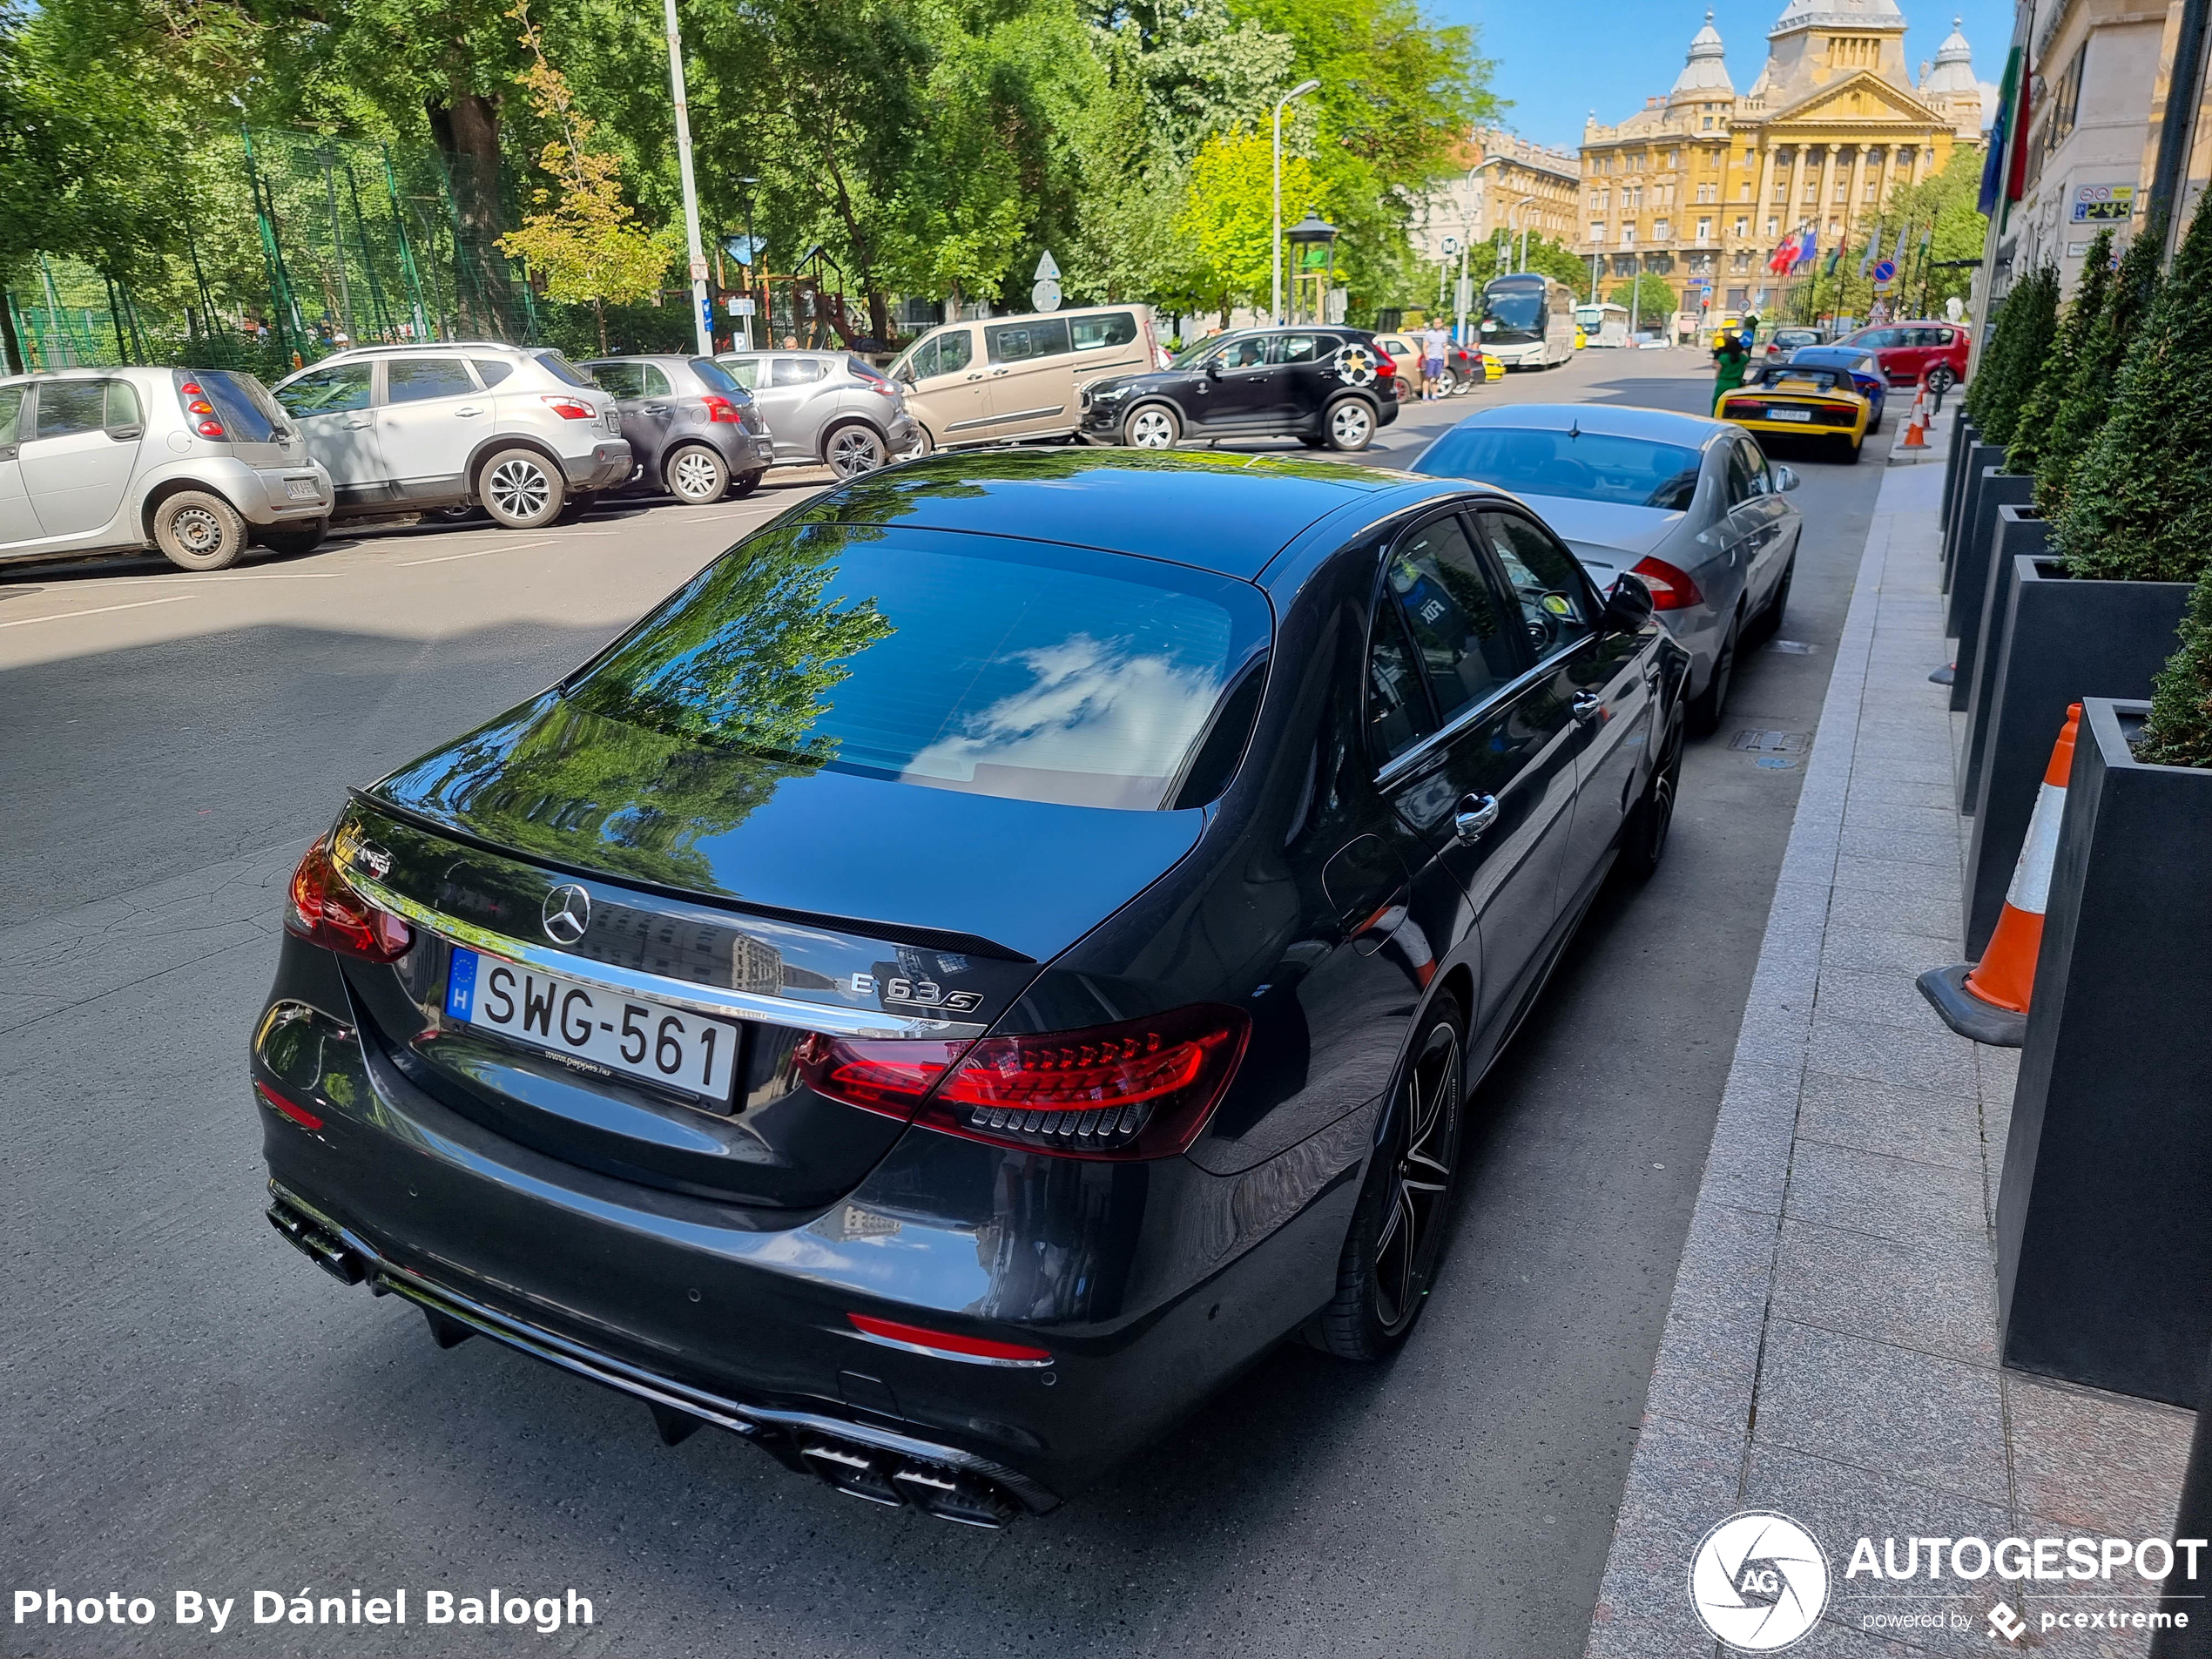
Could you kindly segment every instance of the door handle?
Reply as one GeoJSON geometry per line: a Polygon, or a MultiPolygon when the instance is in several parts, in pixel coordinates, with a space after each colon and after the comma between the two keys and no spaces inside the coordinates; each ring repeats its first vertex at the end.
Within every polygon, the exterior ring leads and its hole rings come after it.
{"type": "Polygon", "coordinates": [[[991,377],[995,378],[1003,376],[1009,371],[1005,368],[999,368],[991,371],[991,377]]]}
{"type": "Polygon", "coordinates": [[[343,423],[346,429],[363,429],[369,427],[374,423],[371,420],[365,420],[348,421],[343,423]]]}
{"type": "Polygon", "coordinates": [[[1501,812],[1500,804],[1494,795],[1470,793],[1462,797],[1456,806],[1453,820],[1454,833],[1460,842],[1473,844],[1496,822],[1501,812]]]}
{"type": "Polygon", "coordinates": [[[965,377],[967,381],[973,381],[981,379],[983,374],[980,372],[971,373],[965,377]]]}
{"type": "Polygon", "coordinates": [[[645,413],[657,415],[669,412],[669,406],[664,403],[650,403],[644,406],[645,413]]]}
{"type": "Polygon", "coordinates": [[[485,411],[480,406],[465,406],[457,408],[453,412],[458,416],[475,416],[482,414],[485,411]]]}
{"type": "Polygon", "coordinates": [[[1599,717],[1602,711],[1603,705],[1602,698],[1594,692],[1584,691],[1575,694],[1570,704],[1571,713],[1577,722],[1587,723],[1599,717]]]}

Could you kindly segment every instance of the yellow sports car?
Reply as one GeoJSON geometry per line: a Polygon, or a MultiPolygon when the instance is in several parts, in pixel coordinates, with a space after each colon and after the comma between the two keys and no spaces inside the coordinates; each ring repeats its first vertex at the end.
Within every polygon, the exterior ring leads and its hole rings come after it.
{"type": "Polygon", "coordinates": [[[1842,446],[1845,461],[1856,462],[1871,417],[1872,402],[1856,390],[1847,370],[1783,363],[1752,365],[1743,386],[1721,396],[1716,417],[1760,434],[1826,440],[1842,446]]]}

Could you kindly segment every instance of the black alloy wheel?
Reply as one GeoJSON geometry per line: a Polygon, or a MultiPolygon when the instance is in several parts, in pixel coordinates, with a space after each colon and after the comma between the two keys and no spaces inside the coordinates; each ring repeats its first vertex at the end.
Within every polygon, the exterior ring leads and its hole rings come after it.
{"type": "Polygon", "coordinates": [[[1656,871],[1665,854],[1680,782],[1684,745],[1684,718],[1678,713],[1669,721],[1655,769],[1625,830],[1620,867],[1632,880],[1647,881],[1656,871]]]}
{"type": "Polygon", "coordinates": [[[1443,1248],[1462,1134],[1466,1089],[1458,1004],[1448,992],[1437,997],[1423,1017],[1420,1037],[1389,1110],[1384,1140],[1378,1147],[1339,1261],[1337,1293],[1307,1329],[1307,1339],[1323,1351],[1348,1360],[1372,1361],[1386,1357],[1403,1343],[1419,1318],[1443,1248]]]}

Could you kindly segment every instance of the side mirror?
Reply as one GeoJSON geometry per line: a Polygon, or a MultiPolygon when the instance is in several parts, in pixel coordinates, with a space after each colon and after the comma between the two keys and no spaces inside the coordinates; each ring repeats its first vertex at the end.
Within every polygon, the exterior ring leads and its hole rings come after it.
{"type": "Polygon", "coordinates": [[[1222,377],[1223,370],[1221,361],[1217,357],[1208,361],[1204,366],[1204,373],[1209,379],[1217,380],[1222,377]]]}
{"type": "Polygon", "coordinates": [[[1799,487],[1800,478],[1794,469],[1785,465],[1777,464],[1774,469],[1777,489],[1782,492],[1793,491],[1799,487]]]}
{"type": "Polygon", "coordinates": [[[1601,631],[1608,635],[1640,633],[1654,614],[1655,607],[1651,592],[1642,578],[1629,571],[1618,576],[1607,597],[1600,620],[1601,631]]]}

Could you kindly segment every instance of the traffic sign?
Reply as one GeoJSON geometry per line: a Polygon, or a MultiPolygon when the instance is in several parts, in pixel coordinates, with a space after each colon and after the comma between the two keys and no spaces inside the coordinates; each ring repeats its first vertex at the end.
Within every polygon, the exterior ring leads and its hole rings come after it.
{"type": "Polygon", "coordinates": [[[1876,282],[1886,284],[1894,279],[1897,270],[1895,263],[1888,259],[1876,262],[1872,268],[1872,274],[1876,282]]]}
{"type": "Polygon", "coordinates": [[[691,258],[690,264],[690,273],[691,280],[695,282],[706,280],[709,272],[708,265],[704,256],[691,258]]]}
{"type": "Polygon", "coordinates": [[[1059,308],[1062,299],[1062,287],[1056,280],[1042,278],[1032,286],[1031,295],[1034,308],[1040,312],[1051,312],[1059,308]]]}
{"type": "Polygon", "coordinates": [[[1035,273],[1035,280],[1040,283],[1049,281],[1056,282],[1062,273],[1048,250],[1041,257],[1035,273]]]}

